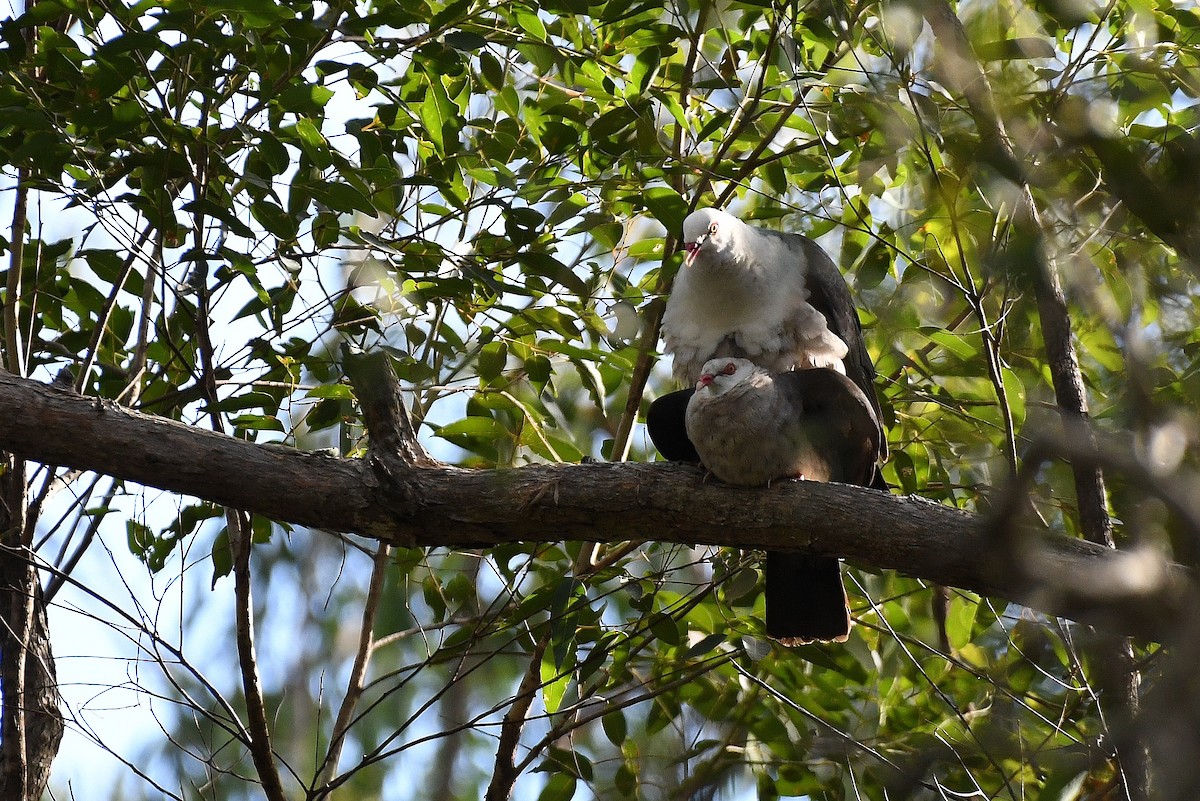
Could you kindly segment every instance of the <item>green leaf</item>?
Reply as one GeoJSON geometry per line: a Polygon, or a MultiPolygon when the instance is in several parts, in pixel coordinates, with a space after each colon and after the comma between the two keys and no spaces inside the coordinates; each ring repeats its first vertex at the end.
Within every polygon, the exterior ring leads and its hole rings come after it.
{"type": "Polygon", "coordinates": [[[313,239],[318,248],[327,248],[335,245],[340,241],[342,230],[336,213],[324,211],[314,216],[311,226],[313,239]]]}
{"type": "Polygon", "coordinates": [[[254,219],[264,227],[268,232],[282,240],[289,241],[295,238],[298,232],[298,222],[295,217],[277,205],[267,200],[258,200],[251,204],[250,211],[254,219]]]}
{"type": "Polygon", "coordinates": [[[982,61],[1007,61],[1038,58],[1052,59],[1057,56],[1054,46],[1044,38],[1036,37],[1019,38],[996,40],[976,45],[976,53],[982,61]]]}
{"type": "Polygon", "coordinates": [[[570,801],[575,794],[577,779],[572,775],[561,772],[552,772],[547,782],[538,797],[538,801],[570,801]]]}
{"type": "Polygon", "coordinates": [[[951,598],[946,621],[946,633],[951,646],[957,649],[963,648],[974,639],[974,626],[980,605],[978,599],[958,597],[951,598]]]}
{"type": "Polygon", "coordinates": [[[447,44],[456,49],[468,52],[472,52],[480,50],[487,45],[487,40],[483,37],[473,32],[461,31],[454,31],[446,34],[442,39],[447,44]]]}
{"type": "Polygon", "coordinates": [[[721,633],[715,633],[706,636],[688,648],[684,655],[686,659],[694,659],[705,655],[709,653],[726,640],[726,636],[721,633]]]}
{"type": "Polygon", "coordinates": [[[473,440],[492,441],[511,439],[512,435],[510,431],[497,421],[489,417],[468,417],[449,424],[435,428],[435,435],[454,443],[459,444],[473,440]]]}
{"type": "Polygon", "coordinates": [[[478,55],[481,73],[484,78],[493,90],[499,90],[503,88],[505,84],[504,79],[504,70],[499,61],[488,52],[483,52],[478,55]]]}
{"type": "Polygon", "coordinates": [[[889,274],[892,264],[892,257],[890,249],[884,244],[874,240],[863,253],[857,267],[854,272],[854,284],[858,292],[876,288],[889,274]]]}
{"type": "Polygon", "coordinates": [[[204,7],[209,13],[224,13],[240,19],[252,28],[265,28],[272,27],[295,16],[287,4],[276,3],[272,0],[206,0],[204,7]]]}
{"type": "Polygon", "coordinates": [[[502,341],[494,341],[486,344],[481,348],[478,359],[478,370],[480,378],[487,382],[499,377],[507,366],[508,352],[507,344],[502,341]]]}
{"type": "Polygon", "coordinates": [[[446,132],[455,130],[453,124],[456,118],[456,107],[450,100],[441,75],[425,64],[423,71],[425,78],[426,91],[424,99],[417,106],[418,115],[426,132],[429,141],[438,155],[445,155],[447,151],[446,132]]]}
{"type": "Polygon", "coordinates": [[[650,213],[664,225],[670,233],[677,234],[682,231],[684,219],[687,212],[687,203],[679,193],[669,187],[661,186],[648,187],[642,194],[641,200],[650,213]]]}
{"type": "Polygon", "coordinates": [[[249,430],[285,431],[284,427],[281,421],[275,415],[259,414],[249,414],[234,417],[231,422],[240,429],[249,430]]]}
{"type": "Polygon", "coordinates": [[[281,174],[287,170],[291,163],[291,159],[285,145],[274,135],[268,132],[261,132],[257,152],[275,175],[281,174]]]}
{"type": "Polygon", "coordinates": [[[636,89],[637,94],[645,94],[649,88],[662,63],[660,51],[657,47],[650,47],[638,54],[628,76],[630,82],[636,89]]]}
{"type": "Polygon", "coordinates": [[[351,387],[345,384],[337,383],[339,384],[324,384],[319,386],[313,387],[306,391],[305,397],[310,398],[329,398],[344,399],[348,400],[353,399],[353,393],[351,387]]]}
{"type": "Polygon", "coordinates": [[[544,41],[547,37],[547,29],[537,13],[517,9],[514,15],[517,22],[520,27],[536,39],[544,41]]]}
{"type": "Polygon", "coordinates": [[[345,183],[326,181],[321,181],[305,185],[306,190],[310,193],[313,198],[334,211],[346,213],[354,211],[360,211],[369,215],[377,215],[377,210],[368,198],[355,188],[345,183]]]}
{"type": "Polygon", "coordinates": [[[602,728],[607,738],[613,745],[620,747],[624,745],[628,734],[627,722],[623,711],[618,708],[602,716],[602,728]]]}
{"type": "Polygon", "coordinates": [[[576,631],[580,605],[586,604],[586,591],[581,582],[571,576],[559,581],[552,598],[551,611],[551,641],[549,650],[555,667],[560,670],[575,663],[576,631]]]}
{"type": "Polygon", "coordinates": [[[292,86],[280,93],[275,99],[283,110],[300,114],[317,114],[334,96],[334,91],[323,86],[304,83],[300,83],[292,86]]]}
{"type": "Polygon", "coordinates": [[[979,348],[961,337],[948,331],[940,329],[926,329],[925,332],[929,339],[952,353],[959,358],[965,361],[970,361],[980,354],[979,348]]]}
{"type": "Polygon", "coordinates": [[[210,589],[214,589],[219,579],[232,573],[232,551],[229,537],[228,526],[221,529],[213,543],[210,556],[213,568],[210,589]]]}
{"type": "Polygon", "coordinates": [[[549,359],[545,356],[541,354],[533,354],[524,360],[523,368],[528,379],[535,384],[544,385],[549,382],[552,374],[552,365],[549,359]]]}
{"type": "Polygon", "coordinates": [[[310,119],[306,117],[299,118],[295,125],[296,132],[303,142],[315,148],[323,148],[327,146],[326,140],[314,122],[310,119]]]}
{"type": "Polygon", "coordinates": [[[548,649],[543,655],[540,665],[540,676],[542,684],[542,691],[543,705],[548,713],[553,714],[558,711],[571,680],[571,671],[563,672],[561,667],[555,664],[555,659],[548,649]]]}
{"type": "Polygon", "coordinates": [[[1008,367],[1002,367],[1001,372],[1003,384],[1015,427],[1019,428],[1024,424],[1026,413],[1026,396],[1024,384],[1016,373],[1008,367]]]}
{"type": "Polygon", "coordinates": [[[153,531],[143,523],[132,519],[126,519],[127,542],[130,551],[133,555],[144,559],[151,550],[156,538],[153,531]]]}
{"type": "Polygon", "coordinates": [[[582,300],[586,300],[590,295],[589,287],[569,268],[553,256],[547,253],[539,251],[528,251],[519,255],[518,260],[526,272],[549,279],[555,283],[568,289],[582,300]]]}

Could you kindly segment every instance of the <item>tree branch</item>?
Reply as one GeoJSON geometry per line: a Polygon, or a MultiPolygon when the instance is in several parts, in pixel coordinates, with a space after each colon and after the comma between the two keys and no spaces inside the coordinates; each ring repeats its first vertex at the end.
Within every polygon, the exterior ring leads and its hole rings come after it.
{"type": "Polygon", "coordinates": [[[858,487],[810,482],[781,482],[768,489],[732,488],[706,479],[698,468],[680,464],[606,463],[534,466],[504,470],[469,470],[446,466],[410,468],[399,478],[384,473],[373,460],[349,460],[246,442],[0,373],[0,447],[34,460],[85,469],[243,509],[297,525],[356,533],[405,547],[487,547],[506,542],[576,540],[611,542],[637,539],[750,548],[786,548],[841,556],[864,564],[1010,600],[1050,613],[1162,641],[1186,631],[1185,620],[1199,608],[1189,571],[1154,554],[1116,552],[1092,543],[1021,528],[1020,548],[1010,549],[988,519],[911,496],[902,498],[858,487]]]}
{"type": "Polygon", "coordinates": [[[485,801],[507,801],[511,796],[514,785],[520,773],[515,764],[515,755],[526,720],[526,716],[538,689],[541,685],[540,665],[551,634],[547,631],[539,638],[530,658],[528,666],[511,705],[503,720],[491,779],[485,795],[485,801]]]}
{"type": "Polygon", "coordinates": [[[369,450],[373,459],[387,462],[398,459],[400,464],[391,463],[388,469],[406,473],[409,468],[441,466],[440,462],[431,458],[419,442],[409,414],[403,402],[402,391],[386,352],[355,353],[346,348],[343,352],[343,367],[354,386],[364,422],[370,434],[369,450]]]}
{"type": "Polygon", "coordinates": [[[373,559],[373,567],[363,610],[359,633],[359,640],[345,693],[338,711],[330,739],[330,744],[308,797],[320,797],[335,775],[348,733],[354,720],[354,714],[365,688],[365,679],[374,644],[374,628],[377,620],[380,600],[390,563],[390,548],[382,542],[377,549],[373,559]]]}

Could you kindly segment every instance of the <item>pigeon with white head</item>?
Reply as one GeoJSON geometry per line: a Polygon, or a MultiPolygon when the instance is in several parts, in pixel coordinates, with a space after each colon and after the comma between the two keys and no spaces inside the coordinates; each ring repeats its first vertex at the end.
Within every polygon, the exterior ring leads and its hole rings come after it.
{"type": "MultiPolygon", "coordinates": [[[[812,240],[799,234],[778,232],[749,225],[722,210],[707,208],[692,212],[683,223],[684,263],[677,274],[663,317],[662,332],[666,352],[673,355],[673,375],[687,388],[697,382],[702,366],[713,357],[742,357],[772,372],[825,367],[847,375],[867,399],[880,426],[881,458],[886,457],[886,441],[881,427],[882,414],[874,388],[875,369],[863,341],[861,325],[845,279],[828,255],[812,240]]],[[[685,434],[682,412],[693,390],[689,388],[658,398],[646,415],[650,437],[666,459],[695,462],[695,451],[685,434]]]]}
{"type": "Polygon", "coordinates": [[[716,356],[739,356],[775,372],[825,366],[848,375],[869,397],[873,395],[874,368],[865,349],[858,317],[845,280],[828,255],[812,240],[801,235],[757,228],[719,209],[700,209],[685,218],[683,233],[685,258],[664,311],[662,329],[666,350],[674,356],[673,374],[685,385],[694,384],[705,361],[716,356]]]}

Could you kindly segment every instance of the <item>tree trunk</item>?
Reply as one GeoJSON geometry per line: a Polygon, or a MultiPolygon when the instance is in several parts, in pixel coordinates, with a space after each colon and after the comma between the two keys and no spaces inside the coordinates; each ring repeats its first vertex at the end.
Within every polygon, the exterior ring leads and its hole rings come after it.
{"type": "Polygon", "coordinates": [[[26,519],[24,460],[4,453],[3,473],[0,477],[0,611],[0,691],[3,701],[0,719],[0,798],[15,801],[39,801],[47,785],[51,766],[60,745],[64,726],[60,708],[60,696],[51,649],[44,601],[29,546],[35,521],[26,519]]]}

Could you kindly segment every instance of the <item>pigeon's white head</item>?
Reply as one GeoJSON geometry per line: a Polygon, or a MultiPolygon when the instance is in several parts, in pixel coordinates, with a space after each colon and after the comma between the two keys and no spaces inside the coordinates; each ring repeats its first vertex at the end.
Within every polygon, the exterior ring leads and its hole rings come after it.
{"type": "Polygon", "coordinates": [[[746,225],[736,217],[717,209],[706,208],[695,211],[685,219],[683,229],[683,247],[686,253],[685,264],[690,266],[698,261],[702,263],[717,263],[741,257],[744,244],[746,225]]]}
{"type": "Polygon", "coordinates": [[[765,375],[766,371],[746,359],[731,357],[718,357],[705,362],[696,386],[697,394],[703,394],[712,397],[719,397],[739,385],[748,382],[757,375],[765,375]]]}

